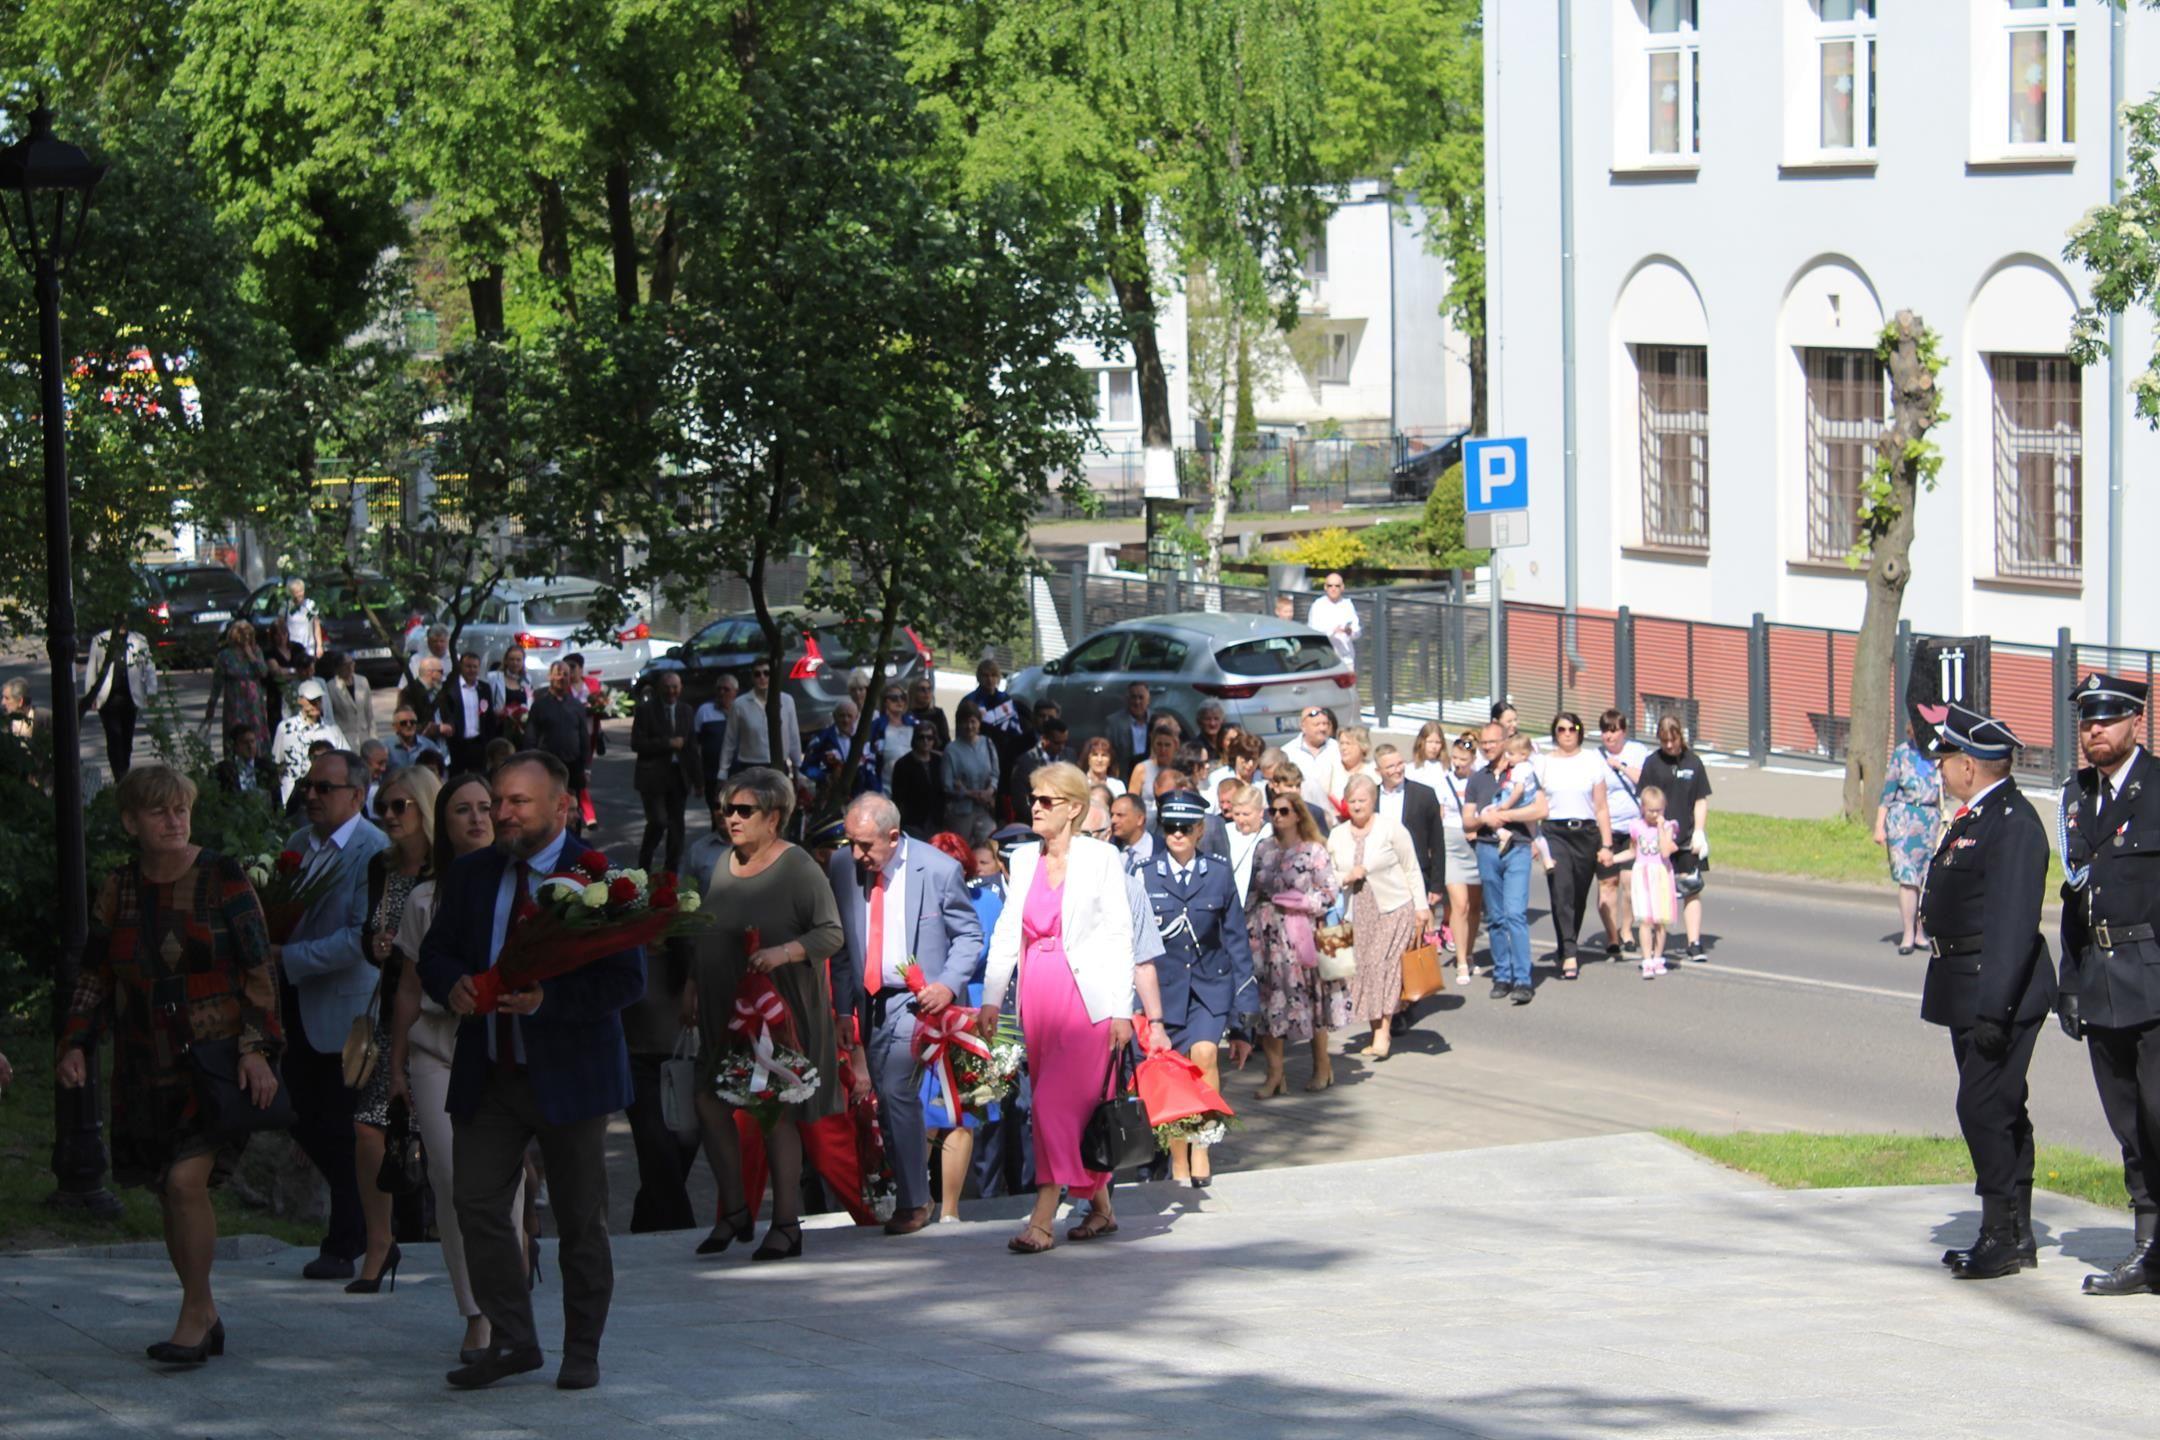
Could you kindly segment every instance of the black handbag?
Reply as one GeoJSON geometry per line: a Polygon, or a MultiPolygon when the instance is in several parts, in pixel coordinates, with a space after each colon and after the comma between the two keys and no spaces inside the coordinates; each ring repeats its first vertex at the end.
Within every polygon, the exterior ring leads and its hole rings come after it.
{"type": "Polygon", "coordinates": [[[388,1124],[385,1131],[384,1155],[374,1182],[379,1190],[394,1197],[408,1197],[420,1193],[428,1184],[425,1150],[419,1134],[413,1125],[409,1107],[402,1098],[393,1097],[388,1103],[388,1124]]]}
{"type": "Polygon", "coordinates": [[[1160,1148],[1142,1102],[1134,1089],[1130,1046],[1120,1046],[1102,1101],[1096,1106],[1085,1125],[1081,1139],[1081,1162],[1091,1171],[1110,1173],[1152,1163],[1160,1148]]]}
{"type": "Polygon", "coordinates": [[[290,1129],[296,1122],[288,1087],[280,1081],[268,1106],[258,1106],[239,1085],[240,1054],[238,1037],[192,1042],[186,1053],[192,1068],[199,1126],[203,1134],[220,1140],[244,1136],[261,1130],[290,1129]]]}

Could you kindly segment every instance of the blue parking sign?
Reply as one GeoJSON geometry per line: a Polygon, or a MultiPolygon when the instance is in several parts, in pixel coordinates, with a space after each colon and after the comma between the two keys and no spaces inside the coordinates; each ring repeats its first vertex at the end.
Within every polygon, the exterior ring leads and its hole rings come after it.
{"type": "Polygon", "coordinates": [[[1527,439],[1518,437],[1467,441],[1464,452],[1465,507],[1468,514],[1528,509],[1527,439]]]}

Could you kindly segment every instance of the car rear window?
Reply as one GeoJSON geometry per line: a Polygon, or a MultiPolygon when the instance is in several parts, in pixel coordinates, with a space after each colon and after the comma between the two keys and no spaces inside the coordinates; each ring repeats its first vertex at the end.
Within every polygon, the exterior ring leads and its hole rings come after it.
{"type": "Polygon", "coordinates": [[[164,571],[160,578],[165,593],[173,599],[195,599],[212,598],[236,600],[244,599],[248,593],[245,585],[229,572],[218,570],[164,571]]]}
{"type": "Polygon", "coordinates": [[[586,622],[589,610],[595,598],[595,592],[535,594],[524,601],[524,619],[527,624],[548,626],[581,625],[586,622]]]}
{"type": "Polygon", "coordinates": [[[1217,651],[1216,660],[1225,673],[1242,676],[1271,676],[1323,671],[1335,668],[1340,662],[1331,644],[1323,637],[1314,634],[1274,636],[1239,642],[1217,651]]]}

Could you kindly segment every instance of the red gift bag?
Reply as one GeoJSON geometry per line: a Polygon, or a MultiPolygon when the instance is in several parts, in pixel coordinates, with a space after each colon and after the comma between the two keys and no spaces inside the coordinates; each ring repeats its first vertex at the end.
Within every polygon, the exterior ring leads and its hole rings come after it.
{"type": "Polygon", "coordinates": [[[1158,1126],[1189,1118],[1211,1114],[1229,1118],[1234,1112],[1222,1095],[1206,1082],[1202,1069],[1188,1057],[1167,1049],[1143,1059],[1135,1074],[1136,1087],[1151,1125],[1158,1126]]]}

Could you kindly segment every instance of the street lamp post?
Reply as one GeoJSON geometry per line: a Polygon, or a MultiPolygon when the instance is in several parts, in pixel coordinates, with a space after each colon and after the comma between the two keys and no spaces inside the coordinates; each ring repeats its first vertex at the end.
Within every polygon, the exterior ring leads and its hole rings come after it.
{"type": "MultiPolygon", "coordinates": [[[[26,136],[0,153],[0,208],[10,245],[33,277],[39,314],[40,401],[43,428],[49,619],[47,640],[52,676],[51,728],[54,746],[53,786],[59,907],[58,947],[53,972],[52,1021],[56,1041],[66,1014],[87,936],[87,883],[78,714],[74,691],[75,620],[60,325],[61,276],[82,235],[91,193],[105,172],[80,149],[53,136],[51,111],[39,103],[26,136]]],[[[52,1206],[98,1214],[117,1213],[119,1203],[103,1183],[105,1160],[100,1128],[95,1051],[87,1053],[89,1081],[80,1088],[55,1087],[52,1206]]]]}

